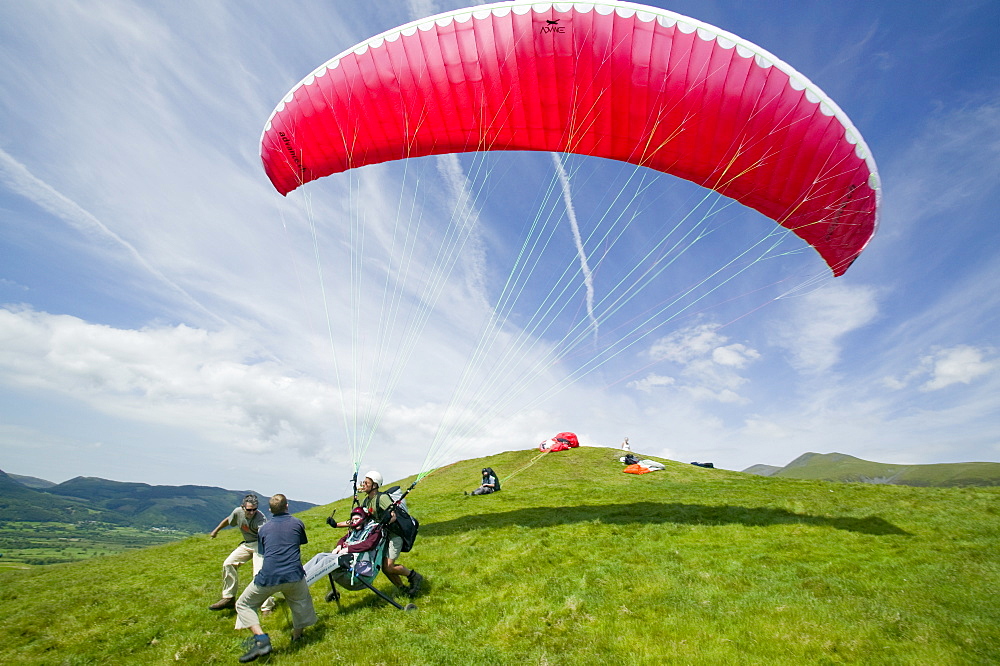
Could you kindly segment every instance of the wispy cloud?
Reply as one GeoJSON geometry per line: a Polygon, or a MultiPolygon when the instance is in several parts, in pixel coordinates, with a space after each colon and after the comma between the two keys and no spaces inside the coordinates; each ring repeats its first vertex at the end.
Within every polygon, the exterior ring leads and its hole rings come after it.
{"type": "Polygon", "coordinates": [[[990,193],[1000,180],[1000,96],[996,91],[985,91],[986,100],[954,107],[947,106],[928,118],[925,125],[907,148],[886,164],[890,201],[886,202],[892,224],[883,226],[879,233],[899,240],[901,235],[915,232],[915,227],[941,213],[958,214],[990,193]]]}
{"type": "Polygon", "coordinates": [[[827,283],[824,287],[797,298],[790,319],[782,323],[776,334],[775,342],[790,353],[790,361],[801,371],[814,374],[828,371],[839,361],[842,349],[841,340],[844,336],[872,322],[878,313],[876,291],[868,287],[837,283],[827,283]]]}
{"type": "Polygon", "coordinates": [[[407,4],[410,16],[412,20],[416,20],[439,13],[441,10],[435,0],[407,0],[407,4]]]}
{"type": "Polygon", "coordinates": [[[146,260],[135,247],[115,233],[94,216],[47,184],[30,173],[28,169],[0,148],[0,181],[10,190],[33,202],[41,208],[62,220],[81,233],[95,237],[99,242],[110,243],[122,251],[126,256],[152,276],[178,294],[189,304],[216,319],[216,315],[203,306],[183,288],[146,260]]]}
{"type": "Polygon", "coordinates": [[[677,381],[674,377],[662,375],[654,373],[650,373],[641,379],[629,383],[628,386],[647,393],[656,388],[674,385],[677,381]]]}
{"type": "Polygon", "coordinates": [[[453,199],[452,223],[458,228],[457,236],[462,239],[460,251],[461,259],[459,267],[467,282],[470,292],[480,303],[483,307],[487,307],[485,257],[485,249],[479,227],[479,212],[475,204],[475,199],[457,155],[449,154],[437,157],[438,169],[444,179],[453,199]]]}

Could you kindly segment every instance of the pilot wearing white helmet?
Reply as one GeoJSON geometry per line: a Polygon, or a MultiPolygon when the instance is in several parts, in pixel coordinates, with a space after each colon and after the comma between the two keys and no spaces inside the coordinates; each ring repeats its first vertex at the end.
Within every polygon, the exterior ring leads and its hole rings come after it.
{"type": "MultiPolygon", "coordinates": [[[[402,551],[403,538],[390,530],[386,530],[388,540],[385,559],[382,570],[399,590],[412,597],[417,595],[424,579],[422,575],[396,562],[402,551]],[[401,576],[406,576],[409,585],[404,585],[401,576]]],[[[358,488],[365,496],[361,502],[361,507],[365,509],[377,520],[382,522],[383,514],[391,507],[393,500],[387,493],[380,493],[379,489],[383,483],[383,476],[377,471],[373,470],[366,473],[358,488]]],[[[396,519],[394,514],[384,523],[389,525],[396,519]]],[[[336,523],[340,527],[348,527],[350,523],[336,523]]]]}
{"type": "MultiPolygon", "coordinates": [[[[373,470],[366,473],[365,478],[375,484],[376,487],[380,487],[383,483],[383,476],[378,472],[373,470]]],[[[365,483],[363,479],[362,484],[365,483]]]]}

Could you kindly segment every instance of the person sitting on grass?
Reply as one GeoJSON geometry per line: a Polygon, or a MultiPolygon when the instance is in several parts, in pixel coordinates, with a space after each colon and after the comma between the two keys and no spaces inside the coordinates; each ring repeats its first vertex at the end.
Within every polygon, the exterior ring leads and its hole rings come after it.
{"type": "Polygon", "coordinates": [[[475,495],[480,495],[489,494],[500,490],[499,480],[492,469],[488,467],[482,469],[482,484],[470,494],[475,495]]]}
{"type": "MultiPolygon", "coordinates": [[[[332,551],[318,553],[304,565],[307,585],[311,585],[321,578],[337,569],[347,569],[357,561],[359,554],[374,550],[382,537],[381,527],[364,508],[356,507],[350,514],[348,531],[338,542],[332,551]]],[[[337,526],[332,518],[327,521],[333,526],[337,526]]]]}

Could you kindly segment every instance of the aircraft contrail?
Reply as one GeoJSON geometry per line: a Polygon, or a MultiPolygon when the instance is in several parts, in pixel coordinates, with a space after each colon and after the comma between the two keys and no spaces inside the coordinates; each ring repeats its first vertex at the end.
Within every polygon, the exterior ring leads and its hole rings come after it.
{"type": "Polygon", "coordinates": [[[584,279],[587,295],[586,300],[588,317],[594,332],[595,339],[598,337],[599,324],[594,314],[594,293],[593,278],[581,236],[571,196],[570,183],[560,156],[556,153],[550,153],[562,187],[563,197],[571,227],[584,279]]]}

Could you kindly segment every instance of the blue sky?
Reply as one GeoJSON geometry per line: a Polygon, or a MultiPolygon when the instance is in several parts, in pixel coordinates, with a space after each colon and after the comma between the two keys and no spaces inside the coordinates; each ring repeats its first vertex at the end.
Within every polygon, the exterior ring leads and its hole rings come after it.
{"type": "MultiPolygon", "coordinates": [[[[538,364],[587,318],[587,285],[598,302],[666,220],[679,224],[703,194],[684,184],[591,160],[568,160],[566,200],[548,154],[424,159],[323,179],[283,199],[265,178],[258,156],[259,133],[276,103],[304,76],[343,49],[402,23],[475,3],[375,0],[360,10],[333,2],[82,2],[0,3],[0,470],[60,481],[80,475],[159,484],[196,484],[255,489],[321,503],[346,495],[355,449],[389,480],[461,458],[530,447],[562,430],[576,431],[585,445],[618,446],[625,435],[638,452],[739,470],[756,463],[783,465],[805,451],[838,452],[891,463],[1000,461],[1000,224],[1000,5],[994,2],[651,2],[739,35],[775,54],[821,87],[849,116],[874,153],[884,187],[879,233],[844,278],[831,279],[818,257],[787,239],[781,256],[756,265],[641,336],[621,337],[620,322],[610,318],[555,364],[538,364]],[[467,364],[529,223],[541,211],[553,212],[543,271],[531,281],[482,364],[467,364]],[[398,290],[400,323],[427,316],[423,326],[390,325],[370,304],[381,292],[357,292],[363,305],[352,315],[349,235],[343,219],[364,219],[369,254],[355,275],[366,290],[407,261],[411,279],[398,290]],[[623,189],[638,223],[614,248],[592,232],[623,189]],[[466,243],[449,273],[432,260],[444,232],[441,217],[460,220],[466,243]],[[548,330],[521,336],[529,313],[558,283],[568,287],[548,330]],[[390,231],[404,203],[422,226],[406,255],[399,254],[390,231]],[[528,351],[498,361],[519,382],[475,390],[466,384],[498,376],[496,350],[520,338],[528,351]],[[352,445],[357,403],[381,409],[371,446],[352,445]],[[474,430],[434,438],[450,407],[473,417],[474,430]],[[570,382],[587,360],[620,343],[628,350],[570,382]],[[581,270],[570,208],[591,270],[581,270]],[[423,291],[437,273],[443,279],[432,303],[423,291]]],[[[732,206],[723,208],[709,241],[690,250],[628,308],[631,315],[659,306],[771,230],[761,217],[732,206]]]]}

